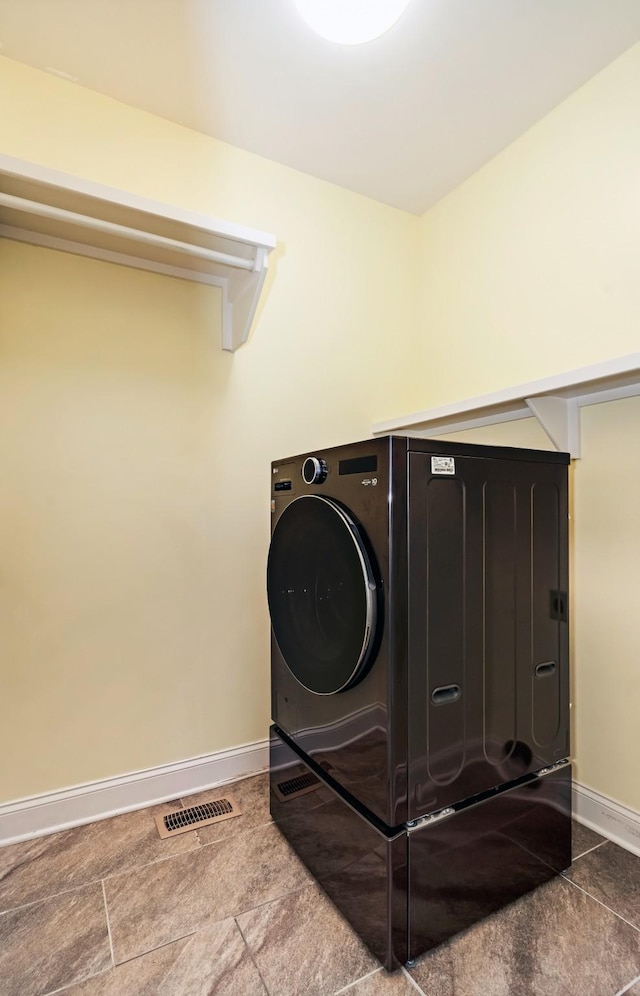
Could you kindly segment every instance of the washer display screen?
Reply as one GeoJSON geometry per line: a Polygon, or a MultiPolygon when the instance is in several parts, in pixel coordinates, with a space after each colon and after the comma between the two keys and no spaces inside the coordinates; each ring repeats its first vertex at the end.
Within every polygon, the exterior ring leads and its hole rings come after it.
{"type": "Polygon", "coordinates": [[[286,664],[300,683],[308,689],[319,694],[333,694],[353,684],[367,663],[376,630],[377,591],[375,579],[360,531],[345,509],[331,499],[308,495],[293,501],[283,512],[274,529],[268,560],[267,585],[270,614],[275,637],[286,664]]]}

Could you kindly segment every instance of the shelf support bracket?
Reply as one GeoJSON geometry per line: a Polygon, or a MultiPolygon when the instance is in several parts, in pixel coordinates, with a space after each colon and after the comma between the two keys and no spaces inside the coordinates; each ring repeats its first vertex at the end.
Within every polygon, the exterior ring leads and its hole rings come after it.
{"type": "Polygon", "coordinates": [[[250,275],[243,271],[241,275],[235,273],[221,281],[223,297],[222,324],[222,349],[229,351],[234,351],[247,340],[258,304],[266,276],[268,263],[268,251],[263,248],[258,247],[250,275]]]}
{"type": "Polygon", "coordinates": [[[581,457],[580,417],[577,399],[552,396],[539,396],[525,399],[526,404],[556,447],[561,451],[569,452],[573,460],[581,457]]]}

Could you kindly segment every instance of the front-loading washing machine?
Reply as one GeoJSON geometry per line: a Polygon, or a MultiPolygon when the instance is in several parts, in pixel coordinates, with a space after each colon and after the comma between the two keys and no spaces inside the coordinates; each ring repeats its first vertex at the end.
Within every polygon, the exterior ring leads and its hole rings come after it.
{"type": "Polygon", "coordinates": [[[274,461],[271,476],[272,535],[267,568],[267,588],[272,627],[272,719],[284,736],[368,812],[390,829],[479,796],[569,756],[567,454],[392,436],[385,436],[274,461]]]}
{"type": "Polygon", "coordinates": [[[271,813],[279,828],[354,929],[388,970],[413,959],[563,871],[571,862],[571,766],[568,761],[567,455],[388,436],[277,460],[271,467],[272,532],[266,584],[272,623],[272,719],[270,746],[271,813]]]}

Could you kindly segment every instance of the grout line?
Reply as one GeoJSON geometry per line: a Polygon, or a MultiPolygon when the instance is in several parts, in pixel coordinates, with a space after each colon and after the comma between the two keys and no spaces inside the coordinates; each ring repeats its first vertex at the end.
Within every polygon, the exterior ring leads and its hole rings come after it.
{"type": "MultiPolygon", "coordinates": [[[[211,841],[204,842],[200,841],[200,846],[203,848],[216,844],[224,843],[229,841],[235,837],[252,832],[253,830],[264,829],[264,827],[277,825],[272,818],[264,823],[255,824],[242,830],[240,828],[233,833],[211,841]]],[[[197,835],[197,830],[195,831],[197,835]]]]}
{"type": "Polygon", "coordinates": [[[163,862],[172,860],[193,852],[199,851],[201,845],[197,844],[177,853],[159,857],[143,863],[134,865],[131,868],[118,870],[103,876],[104,882],[121,876],[134,874],[144,869],[163,862]]]}
{"type": "Polygon", "coordinates": [[[324,897],[326,895],[317,881],[312,879],[312,880],[302,885],[295,889],[290,890],[272,898],[263,901],[254,906],[248,906],[238,911],[234,914],[229,914],[235,918],[266,906],[283,900],[290,896],[294,896],[308,889],[317,888],[324,897]]]}
{"type": "Polygon", "coordinates": [[[403,965],[402,971],[406,977],[415,988],[418,993],[422,996],[426,996],[423,990],[418,984],[417,982],[403,965]]]}
{"type": "Polygon", "coordinates": [[[81,890],[97,884],[102,880],[95,878],[94,880],[62,890],[63,891],[42,897],[43,898],[33,899],[18,906],[8,908],[4,910],[0,911],[0,916],[4,916],[8,914],[20,911],[32,906],[39,905],[48,902],[66,895],[70,895],[81,890]]]}
{"type": "Polygon", "coordinates": [[[607,910],[636,931],[640,932],[640,928],[632,923],[623,916],[617,912],[586,890],[570,879],[562,872],[561,877],[584,894],[607,910]]]}
{"type": "Polygon", "coordinates": [[[620,990],[615,996],[622,996],[629,991],[630,987],[634,985],[635,983],[640,981],[640,975],[633,979],[620,990]]]}
{"type": "Polygon", "coordinates": [[[205,930],[209,926],[214,926],[224,922],[222,919],[221,921],[216,921],[212,924],[207,924],[178,937],[163,942],[130,957],[115,965],[116,968],[126,965],[143,958],[157,951],[191,938],[205,930]]]}
{"type": "Polygon", "coordinates": [[[592,847],[581,853],[573,857],[572,863],[589,853],[591,853],[597,849],[610,842],[609,840],[605,839],[592,847]]]}
{"type": "MultiPolygon", "coordinates": [[[[207,927],[203,926],[178,937],[163,942],[150,948],[139,952],[125,959],[121,962],[114,965],[114,969],[125,965],[145,957],[152,953],[190,938],[203,931],[207,927]]],[[[216,921],[212,924],[207,924],[207,926],[212,925],[214,926],[225,921],[216,921]]]]}
{"type": "Polygon", "coordinates": [[[342,994],[348,993],[355,986],[361,982],[372,977],[382,971],[382,968],[375,968],[370,972],[363,976],[351,982],[346,986],[335,992],[333,996],[342,996],[342,994]]]}
{"type": "Polygon", "coordinates": [[[114,953],[112,935],[109,916],[104,879],[101,883],[104,904],[110,950],[112,963],[112,967],[115,968],[115,957],[114,953]]]}
{"type": "Polygon", "coordinates": [[[97,979],[104,975],[113,971],[112,967],[107,970],[72,981],[57,989],[48,991],[41,996],[57,996],[57,994],[69,991],[72,988],[80,986],[87,982],[97,979]]]}
{"type": "Polygon", "coordinates": [[[269,990],[263,977],[252,950],[244,935],[242,930],[237,920],[237,916],[233,916],[233,920],[240,935],[247,951],[262,983],[267,996],[269,996],[269,990]]]}

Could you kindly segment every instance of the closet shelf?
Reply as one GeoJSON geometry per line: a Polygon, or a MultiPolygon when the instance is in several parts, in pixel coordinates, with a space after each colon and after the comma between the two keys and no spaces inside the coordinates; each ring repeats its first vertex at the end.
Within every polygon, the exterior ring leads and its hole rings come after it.
{"type": "Polygon", "coordinates": [[[269,252],[276,246],[275,236],[151,200],[0,153],[0,237],[7,238],[216,286],[222,290],[222,348],[233,352],[248,338],[266,276],[269,252]]]}
{"type": "Polygon", "coordinates": [[[640,353],[634,353],[589,366],[495,392],[377,423],[373,427],[373,435],[399,432],[424,438],[530,417],[536,418],[558,450],[569,452],[574,459],[581,456],[580,425],[580,408],[587,406],[634,396],[640,395],[640,353]]]}

